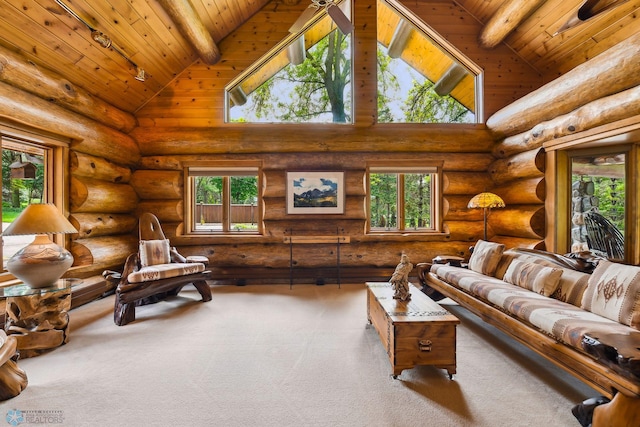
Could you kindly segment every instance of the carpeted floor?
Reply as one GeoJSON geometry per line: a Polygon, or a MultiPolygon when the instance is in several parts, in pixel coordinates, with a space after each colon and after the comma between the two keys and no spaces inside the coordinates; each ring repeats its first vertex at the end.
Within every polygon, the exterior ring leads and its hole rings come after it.
{"type": "Polygon", "coordinates": [[[112,321],[113,296],[72,310],[70,343],[42,356],[18,361],[29,377],[29,386],[16,398],[0,403],[0,418],[15,409],[34,423],[48,415],[50,424],[69,426],[418,426],[556,427],[579,426],[570,410],[573,405],[597,393],[483,323],[458,305],[445,306],[461,319],[457,339],[457,374],[451,382],[445,371],[427,366],[404,371],[397,381],[390,377],[390,363],[374,328],[366,326],[366,298],[364,284],[342,285],[341,290],[335,285],[299,285],[290,290],[288,285],[213,286],[213,302],[198,303],[198,294],[189,287],[172,300],[137,308],[137,321],[119,328],[112,321]]]}

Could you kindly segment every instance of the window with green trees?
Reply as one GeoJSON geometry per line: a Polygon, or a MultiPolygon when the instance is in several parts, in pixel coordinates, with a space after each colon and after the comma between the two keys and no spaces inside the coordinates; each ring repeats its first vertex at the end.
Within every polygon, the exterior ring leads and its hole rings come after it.
{"type": "MultiPolygon", "coordinates": [[[[352,123],[353,100],[352,75],[352,36],[341,32],[325,12],[318,12],[313,21],[305,27],[302,33],[290,37],[227,87],[227,122],[317,123],[352,123]]],[[[481,69],[473,64],[421,21],[413,16],[398,2],[392,0],[378,1],[377,102],[379,123],[476,123],[479,119],[481,69]]],[[[349,0],[338,4],[351,16],[349,0]]]]}
{"type": "Polygon", "coordinates": [[[210,234],[223,233],[259,233],[260,218],[258,206],[259,198],[259,188],[258,167],[219,168],[211,167],[188,167],[189,205],[189,224],[188,229],[190,233],[210,234]]]}
{"type": "Polygon", "coordinates": [[[411,231],[432,232],[439,231],[438,213],[437,209],[439,173],[439,169],[435,167],[415,167],[371,166],[368,173],[369,230],[373,232],[398,231],[406,232],[411,231]]]}
{"type": "Polygon", "coordinates": [[[626,162],[627,153],[618,151],[607,152],[590,150],[581,152],[571,157],[571,252],[590,251],[609,259],[616,260],[625,260],[626,198],[626,162]]]}

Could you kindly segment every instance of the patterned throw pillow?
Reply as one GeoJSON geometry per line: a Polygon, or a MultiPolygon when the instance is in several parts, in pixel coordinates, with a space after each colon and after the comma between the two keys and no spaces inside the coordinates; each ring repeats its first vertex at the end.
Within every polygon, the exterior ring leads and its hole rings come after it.
{"type": "Polygon", "coordinates": [[[493,276],[494,273],[504,251],[505,247],[503,244],[494,243],[481,240],[478,240],[477,244],[476,244],[469,260],[468,268],[473,271],[489,276],[493,276]]]}
{"type": "Polygon", "coordinates": [[[640,267],[621,264],[603,260],[599,262],[590,279],[582,300],[582,308],[607,318],[640,330],[640,267]]]}
{"type": "Polygon", "coordinates": [[[141,240],[139,246],[139,252],[140,262],[142,267],[170,263],[170,247],[168,238],[161,240],[141,240]]]}
{"type": "Polygon", "coordinates": [[[562,274],[562,269],[550,267],[532,263],[525,262],[515,259],[510,264],[503,278],[504,281],[532,291],[545,296],[550,296],[556,291],[562,274]]]}

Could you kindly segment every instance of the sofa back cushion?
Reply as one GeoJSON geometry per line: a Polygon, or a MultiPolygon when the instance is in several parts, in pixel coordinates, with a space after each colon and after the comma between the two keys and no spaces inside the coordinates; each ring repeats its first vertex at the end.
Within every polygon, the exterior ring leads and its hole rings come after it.
{"type": "Polygon", "coordinates": [[[603,260],[598,265],[592,274],[582,300],[582,308],[591,312],[640,330],[640,267],[625,265],[603,260]]]}
{"type": "Polygon", "coordinates": [[[139,251],[140,263],[142,267],[164,264],[170,263],[170,247],[168,239],[164,239],[160,240],[141,240],[139,243],[139,251]]]}
{"type": "Polygon", "coordinates": [[[473,271],[490,276],[494,276],[493,275],[505,249],[505,245],[496,243],[478,240],[469,259],[468,268],[473,271]]]}
{"type": "Polygon", "coordinates": [[[586,273],[579,271],[566,268],[562,268],[563,272],[556,290],[551,296],[551,297],[560,301],[569,303],[577,307],[581,307],[583,295],[588,285],[591,274],[586,273]]]}
{"type": "Polygon", "coordinates": [[[503,278],[504,281],[532,291],[545,296],[550,296],[555,292],[558,286],[560,278],[562,274],[562,269],[550,267],[518,260],[514,259],[510,264],[503,278]]]}

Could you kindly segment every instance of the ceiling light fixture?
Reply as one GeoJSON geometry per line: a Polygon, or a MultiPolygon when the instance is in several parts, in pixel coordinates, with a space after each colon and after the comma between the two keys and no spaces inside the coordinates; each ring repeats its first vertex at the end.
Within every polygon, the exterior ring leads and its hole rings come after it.
{"type": "Polygon", "coordinates": [[[84,25],[90,30],[92,39],[100,45],[105,48],[111,49],[124,58],[133,68],[136,72],[135,79],[139,81],[144,82],[148,76],[147,73],[130,58],[125,54],[123,50],[117,47],[109,36],[96,29],[63,2],[60,0],[55,0],[57,4],[61,6],[66,12],[84,25]]]}
{"type": "Polygon", "coordinates": [[[311,0],[312,4],[305,10],[289,30],[290,33],[296,33],[300,32],[309,20],[313,17],[316,12],[322,8],[325,8],[328,14],[343,34],[350,34],[353,30],[353,25],[349,19],[338,6],[336,0],[311,0]]]}

